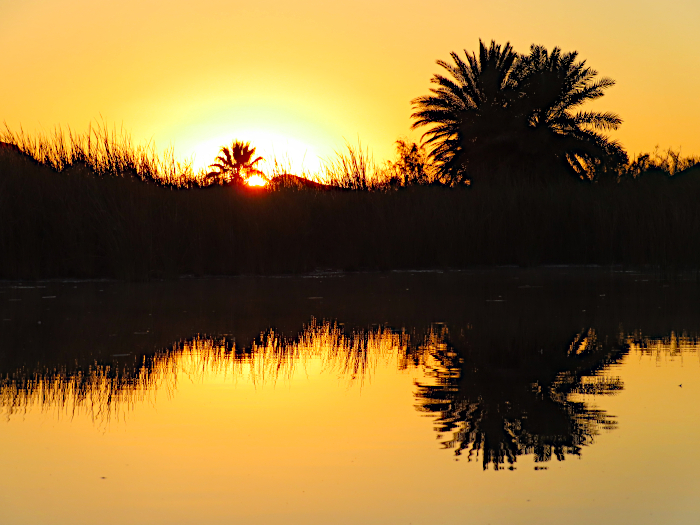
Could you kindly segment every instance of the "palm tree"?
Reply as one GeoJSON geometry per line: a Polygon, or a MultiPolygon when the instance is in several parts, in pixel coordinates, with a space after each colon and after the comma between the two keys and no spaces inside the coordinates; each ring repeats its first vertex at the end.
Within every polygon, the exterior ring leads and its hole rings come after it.
{"type": "Polygon", "coordinates": [[[214,183],[236,185],[242,184],[252,175],[259,175],[264,177],[264,173],[254,166],[264,159],[260,156],[253,159],[256,149],[250,147],[250,143],[234,140],[230,148],[225,146],[221,148],[221,154],[215,159],[219,162],[210,165],[214,170],[206,174],[205,183],[214,183]]]}
{"type": "Polygon", "coordinates": [[[431,81],[439,87],[430,89],[432,95],[415,98],[412,130],[422,126],[432,126],[424,135],[426,145],[431,148],[430,156],[435,164],[439,178],[448,183],[462,182],[470,178],[467,174],[478,170],[497,158],[498,151],[512,142],[513,114],[511,107],[517,97],[516,84],[512,75],[514,65],[518,57],[509,43],[502,47],[492,41],[488,49],[480,39],[479,55],[469,54],[465,49],[466,62],[454,52],[450,53],[455,65],[438,59],[437,64],[446,69],[453,78],[435,75],[431,81]]]}
{"type": "Polygon", "coordinates": [[[522,96],[519,110],[526,119],[528,133],[524,134],[522,145],[531,158],[541,159],[540,166],[550,172],[556,164],[567,167],[581,178],[591,179],[603,171],[614,171],[627,162],[627,156],[621,145],[605,136],[600,132],[617,129],[622,121],[618,114],[607,112],[576,111],[583,103],[603,97],[605,90],[615,84],[614,80],[606,77],[596,80],[597,72],[586,65],[585,61],[576,61],[577,52],[562,53],[560,48],[555,47],[550,54],[545,47],[532,44],[529,55],[522,55],[515,66],[515,73],[522,96]]]}
{"type": "Polygon", "coordinates": [[[465,52],[466,63],[455,52],[451,53],[455,66],[438,59],[437,64],[448,70],[453,79],[436,74],[431,81],[439,86],[430,90],[433,94],[414,99],[413,128],[431,126],[423,136],[431,149],[430,155],[443,182],[452,183],[481,179],[502,182],[504,178],[525,174],[532,178],[543,178],[560,171],[562,165],[579,177],[590,179],[603,170],[613,170],[626,161],[626,154],[620,145],[604,136],[599,131],[617,129],[622,120],[613,113],[582,112],[572,113],[580,105],[603,95],[603,90],[613,85],[614,81],[608,78],[594,80],[597,72],[585,66],[585,61],[576,62],[577,52],[562,54],[558,47],[550,53],[542,46],[532,46],[529,55],[517,55],[508,42],[503,48],[492,41],[488,49],[480,40],[479,56],[465,52]]]}

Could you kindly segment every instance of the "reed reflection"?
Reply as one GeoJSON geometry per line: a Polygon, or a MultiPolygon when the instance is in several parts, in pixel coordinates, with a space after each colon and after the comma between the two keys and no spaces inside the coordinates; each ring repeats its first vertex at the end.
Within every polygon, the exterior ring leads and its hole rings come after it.
{"type": "Polygon", "coordinates": [[[203,336],[177,342],[169,348],[150,354],[140,355],[120,354],[112,356],[112,362],[71,363],[60,367],[25,366],[15,371],[0,371],[0,410],[10,417],[36,406],[43,410],[52,409],[71,415],[82,413],[100,421],[107,420],[138,402],[146,401],[158,391],[173,395],[181,378],[202,382],[214,376],[224,376],[232,381],[248,380],[256,384],[274,383],[292,375],[296,369],[317,361],[323,372],[333,372],[353,383],[361,384],[378,364],[395,362],[399,370],[420,364],[420,358],[411,354],[408,335],[381,326],[346,333],[342,324],[312,320],[295,338],[286,338],[269,329],[247,345],[242,345],[227,336],[213,337],[203,336]]]}
{"type": "Polygon", "coordinates": [[[626,337],[626,343],[632,352],[646,356],[653,357],[657,362],[667,358],[672,360],[681,359],[688,355],[695,355],[695,357],[700,358],[698,347],[700,343],[698,337],[694,337],[685,332],[678,334],[672,331],[670,335],[658,338],[651,338],[646,336],[640,331],[636,331],[626,337]]]}
{"type": "Polygon", "coordinates": [[[538,469],[554,458],[561,461],[568,455],[581,455],[582,447],[592,444],[597,433],[616,428],[616,418],[595,406],[595,396],[612,395],[623,390],[622,382],[614,373],[614,367],[631,351],[674,358],[697,352],[698,340],[685,334],[650,339],[639,332],[602,337],[592,328],[574,335],[569,341],[540,343],[528,339],[521,346],[510,344],[500,349],[469,330],[455,330],[456,338],[445,324],[432,324],[424,332],[392,329],[384,326],[350,330],[335,322],[319,322],[312,320],[296,337],[285,337],[271,329],[244,345],[226,335],[182,340],[161,351],[144,355],[117,354],[110,362],[68,363],[60,367],[26,366],[20,369],[0,371],[0,409],[8,419],[35,407],[68,415],[85,414],[101,423],[126,413],[137,403],[150,400],[159,392],[175,396],[179,380],[205,382],[217,376],[231,382],[248,381],[260,386],[290,379],[300,368],[334,374],[358,387],[380,366],[421,370],[424,379],[415,383],[416,409],[434,418],[436,432],[443,447],[471,461],[480,461],[484,469],[513,468],[519,456],[533,455],[538,469]]]}

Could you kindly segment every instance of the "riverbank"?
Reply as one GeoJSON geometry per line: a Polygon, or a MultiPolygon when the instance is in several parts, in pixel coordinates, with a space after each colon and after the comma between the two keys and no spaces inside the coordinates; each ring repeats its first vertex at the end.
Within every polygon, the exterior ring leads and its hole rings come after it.
{"type": "Polygon", "coordinates": [[[455,269],[486,265],[534,266],[560,264],[649,267],[672,271],[700,267],[700,185],[693,177],[682,180],[636,180],[623,183],[587,184],[566,181],[550,186],[460,187],[415,186],[384,191],[320,191],[313,189],[251,190],[221,186],[180,190],[127,176],[98,176],[76,168],[58,172],[25,159],[16,158],[0,162],[0,279],[87,278],[111,278],[131,280],[178,277],[184,275],[291,274],[327,269],[344,271],[406,269],[455,269]]]}

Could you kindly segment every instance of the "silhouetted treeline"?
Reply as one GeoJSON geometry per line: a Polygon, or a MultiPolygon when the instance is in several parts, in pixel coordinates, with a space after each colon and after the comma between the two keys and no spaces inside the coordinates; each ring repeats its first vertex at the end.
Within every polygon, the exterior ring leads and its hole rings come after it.
{"type": "Polygon", "coordinates": [[[266,274],[304,272],[320,268],[359,270],[454,268],[482,265],[598,264],[647,265],[670,269],[700,267],[700,177],[682,174],[671,177],[642,177],[616,183],[585,184],[563,180],[560,184],[469,187],[411,186],[391,191],[320,191],[314,188],[275,191],[218,186],[205,189],[174,189],[124,176],[96,176],[82,169],[57,172],[16,155],[0,155],[0,278],[102,277],[140,279],[196,275],[266,274]]]}

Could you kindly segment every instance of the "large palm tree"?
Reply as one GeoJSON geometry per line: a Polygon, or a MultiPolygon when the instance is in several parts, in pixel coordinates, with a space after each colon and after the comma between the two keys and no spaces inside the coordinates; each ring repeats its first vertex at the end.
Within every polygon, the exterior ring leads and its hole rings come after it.
{"type": "Polygon", "coordinates": [[[430,126],[424,136],[425,142],[431,149],[430,155],[443,181],[451,183],[483,179],[501,182],[505,178],[525,174],[532,178],[547,178],[564,166],[581,178],[591,178],[600,170],[611,169],[626,161],[626,154],[618,143],[607,138],[599,131],[617,129],[622,120],[614,113],[581,112],[573,113],[582,103],[603,96],[603,90],[615,83],[609,78],[594,80],[597,72],[576,61],[577,53],[562,54],[558,47],[550,53],[542,46],[532,46],[529,55],[517,55],[508,42],[503,48],[492,41],[488,48],[480,41],[479,55],[466,53],[466,62],[453,52],[454,65],[441,60],[436,62],[451,74],[451,78],[436,74],[431,81],[439,86],[430,90],[433,94],[414,99],[413,128],[430,126]]]}
{"type": "Polygon", "coordinates": [[[617,129],[622,121],[618,114],[607,112],[579,111],[580,106],[587,102],[602,97],[605,90],[615,84],[614,80],[606,77],[596,79],[598,72],[587,66],[585,61],[577,61],[577,52],[563,53],[557,46],[549,53],[545,47],[532,44],[529,55],[521,56],[515,66],[514,74],[521,94],[519,111],[526,118],[527,132],[523,134],[522,146],[531,159],[538,158],[542,169],[549,172],[557,165],[567,167],[580,177],[590,179],[602,171],[615,169],[627,162],[627,155],[619,143],[608,138],[602,132],[617,129]]]}
{"type": "Polygon", "coordinates": [[[465,52],[465,61],[454,52],[450,53],[455,65],[441,60],[436,62],[451,74],[452,78],[436,74],[431,81],[438,86],[430,90],[432,94],[414,99],[413,129],[424,126],[431,127],[424,135],[426,145],[431,149],[430,155],[435,164],[439,177],[445,182],[460,182],[466,180],[496,157],[499,149],[507,148],[513,140],[514,115],[512,111],[513,101],[517,99],[516,82],[512,75],[518,56],[508,42],[503,48],[492,40],[488,49],[480,39],[479,56],[465,52]]]}
{"type": "Polygon", "coordinates": [[[256,164],[264,159],[260,156],[253,158],[256,148],[250,146],[250,142],[243,142],[235,139],[232,143],[230,148],[225,146],[221,148],[221,154],[215,159],[219,162],[210,165],[214,170],[206,174],[205,182],[212,183],[238,185],[243,183],[252,175],[257,175],[264,176],[263,172],[256,168],[256,164]]]}

